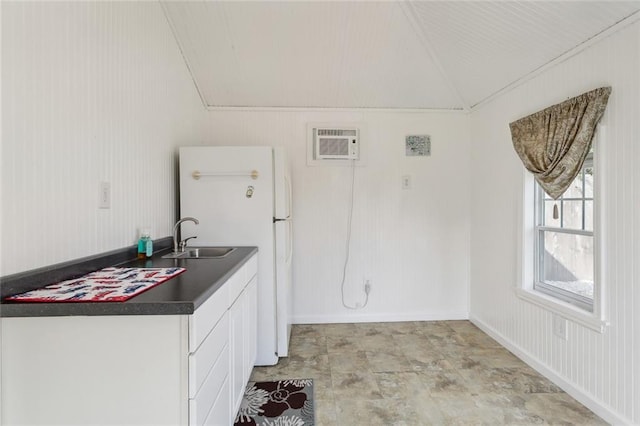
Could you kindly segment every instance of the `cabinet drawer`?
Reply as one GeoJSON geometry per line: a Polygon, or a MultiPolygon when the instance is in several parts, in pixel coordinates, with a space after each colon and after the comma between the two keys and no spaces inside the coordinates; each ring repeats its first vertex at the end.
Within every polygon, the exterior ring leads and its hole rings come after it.
{"type": "Polygon", "coordinates": [[[246,270],[244,265],[229,279],[225,285],[228,287],[228,306],[232,305],[240,294],[244,288],[247,282],[246,277],[246,270]]]}
{"type": "Polygon", "coordinates": [[[235,419],[231,417],[229,399],[229,394],[227,384],[228,380],[225,380],[223,387],[216,400],[204,423],[205,426],[228,426],[232,424],[235,419]]]}
{"type": "Polygon", "coordinates": [[[190,426],[200,426],[204,424],[207,417],[213,406],[222,395],[226,395],[227,405],[228,407],[229,395],[228,381],[227,379],[229,367],[229,350],[228,345],[226,345],[206,378],[202,386],[198,391],[195,398],[189,398],[189,422],[190,426]]]}
{"type": "Polygon", "coordinates": [[[228,285],[224,284],[210,297],[199,307],[195,310],[194,314],[189,316],[189,352],[193,354],[197,349],[227,310],[229,305],[228,300],[228,285]]]}
{"type": "Polygon", "coordinates": [[[225,312],[214,328],[205,339],[195,353],[189,354],[189,398],[194,398],[199,390],[224,349],[228,343],[228,314],[225,312]]]}
{"type": "Polygon", "coordinates": [[[254,275],[256,275],[258,266],[257,261],[257,256],[254,255],[228,280],[227,285],[229,289],[229,306],[231,306],[236,300],[244,288],[254,275]]]}

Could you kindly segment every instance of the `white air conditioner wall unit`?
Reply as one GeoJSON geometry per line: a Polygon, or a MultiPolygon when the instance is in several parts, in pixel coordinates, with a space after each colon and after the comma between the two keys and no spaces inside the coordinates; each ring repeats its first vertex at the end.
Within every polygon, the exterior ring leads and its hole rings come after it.
{"type": "Polygon", "coordinates": [[[315,160],[358,160],[360,156],[359,128],[331,127],[313,127],[313,151],[315,160]]]}

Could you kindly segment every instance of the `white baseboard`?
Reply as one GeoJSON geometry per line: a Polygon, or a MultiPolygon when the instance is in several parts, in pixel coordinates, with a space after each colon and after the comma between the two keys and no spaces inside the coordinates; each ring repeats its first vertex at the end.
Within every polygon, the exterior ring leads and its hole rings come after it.
{"type": "Polygon", "coordinates": [[[356,312],[348,315],[344,314],[338,315],[294,315],[292,318],[292,324],[318,324],[341,323],[387,322],[424,321],[466,320],[470,319],[467,311],[447,311],[445,312],[425,312],[403,313],[365,314],[356,312]]]}
{"type": "Polygon", "coordinates": [[[631,421],[621,416],[610,407],[605,405],[583,390],[577,387],[571,382],[541,362],[527,351],[512,342],[493,328],[485,323],[477,317],[470,315],[469,317],[470,321],[530,366],[561,388],[567,393],[607,422],[613,425],[632,425],[631,421]]]}

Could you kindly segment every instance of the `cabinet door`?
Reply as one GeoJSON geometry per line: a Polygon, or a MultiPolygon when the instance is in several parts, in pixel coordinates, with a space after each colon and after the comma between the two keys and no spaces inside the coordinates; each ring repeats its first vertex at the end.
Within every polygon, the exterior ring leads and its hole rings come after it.
{"type": "Polygon", "coordinates": [[[244,365],[244,321],[244,308],[245,292],[242,292],[233,305],[229,308],[229,337],[230,359],[230,384],[229,382],[231,398],[230,399],[232,416],[235,416],[242,398],[245,384],[244,365]]]}
{"type": "Polygon", "coordinates": [[[257,352],[257,282],[258,278],[255,275],[246,288],[244,293],[246,293],[244,306],[245,310],[245,350],[245,382],[249,381],[251,373],[255,363],[257,352]]]}
{"type": "Polygon", "coordinates": [[[228,387],[228,381],[227,379],[223,385],[223,391],[220,392],[215,402],[204,423],[205,426],[226,426],[234,424],[234,419],[229,412],[230,408],[228,387]]]}

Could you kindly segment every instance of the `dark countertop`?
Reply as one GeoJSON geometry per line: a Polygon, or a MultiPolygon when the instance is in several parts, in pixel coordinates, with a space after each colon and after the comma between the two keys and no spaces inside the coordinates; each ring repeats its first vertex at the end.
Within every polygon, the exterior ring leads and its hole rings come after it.
{"type": "Polygon", "coordinates": [[[29,303],[3,302],[0,305],[0,313],[2,317],[79,316],[114,315],[161,315],[190,314],[220,288],[222,284],[244,265],[249,258],[259,250],[255,247],[238,247],[224,258],[202,259],[162,259],[163,255],[169,253],[169,248],[156,253],[151,259],[129,261],[116,265],[123,267],[185,267],[186,271],[175,277],[144,292],[124,302],[85,302],[29,303]]]}

